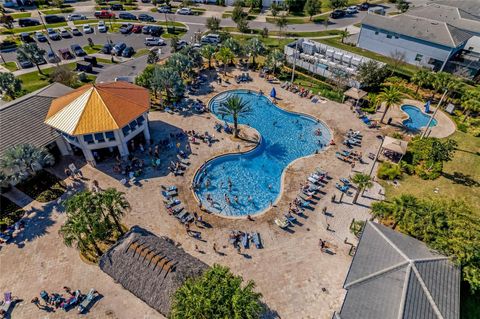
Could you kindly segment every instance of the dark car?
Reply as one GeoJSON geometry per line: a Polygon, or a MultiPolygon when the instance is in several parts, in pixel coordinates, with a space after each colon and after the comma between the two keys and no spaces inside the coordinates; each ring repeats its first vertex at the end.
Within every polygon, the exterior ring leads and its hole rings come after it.
{"type": "Polygon", "coordinates": [[[336,19],[344,17],[346,14],[347,13],[343,10],[340,10],[338,9],[331,12],[330,16],[332,19],[336,19]]]}
{"type": "Polygon", "coordinates": [[[120,27],[119,32],[120,30],[120,33],[124,34],[128,34],[132,31],[133,27],[134,26],[130,23],[126,24],[124,24],[120,27]]]}
{"type": "Polygon", "coordinates": [[[145,26],[144,26],[142,30],[142,33],[145,34],[150,34],[150,32],[151,26],[147,26],[149,25],[145,26]]]}
{"type": "Polygon", "coordinates": [[[48,15],[44,17],[45,23],[50,24],[55,23],[66,22],[65,17],[56,15],[48,15]]]}
{"type": "Polygon", "coordinates": [[[132,33],[141,33],[143,28],[143,26],[141,25],[134,25],[134,27],[132,29],[132,33]]]}
{"type": "Polygon", "coordinates": [[[371,5],[367,2],[365,2],[357,6],[359,10],[364,11],[368,10],[370,6],[371,5]]]}
{"type": "Polygon", "coordinates": [[[33,67],[33,63],[29,60],[24,60],[19,57],[17,57],[18,63],[20,64],[21,68],[29,68],[33,67]]]}
{"type": "Polygon", "coordinates": [[[38,20],[29,18],[22,18],[18,20],[18,23],[21,28],[22,27],[31,26],[40,25],[40,22],[38,20]]]}
{"type": "Polygon", "coordinates": [[[117,55],[121,55],[122,51],[126,48],[126,44],[124,43],[117,43],[112,49],[111,53],[117,55]]]}
{"type": "Polygon", "coordinates": [[[123,50],[122,55],[122,57],[130,58],[135,52],[133,48],[134,47],[127,47],[123,50]]]}
{"type": "Polygon", "coordinates": [[[110,43],[105,43],[101,50],[102,53],[106,54],[110,54],[112,50],[113,47],[112,46],[110,43]]]}
{"type": "Polygon", "coordinates": [[[125,13],[121,13],[118,15],[119,19],[132,20],[137,20],[137,18],[134,14],[126,12],[125,13]]]}
{"type": "Polygon", "coordinates": [[[70,46],[70,47],[74,54],[79,57],[87,55],[86,54],[86,53],[82,48],[81,46],[77,44],[74,44],[70,46]]]}
{"type": "Polygon", "coordinates": [[[124,10],[124,8],[122,4],[112,4],[110,7],[111,10],[120,11],[124,10]]]}
{"type": "Polygon", "coordinates": [[[151,25],[149,34],[153,36],[160,36],[162,34],[163,30],[164,29],[160,26],[152,26],[151,25]]]}
{"type": "Polygon", "coordinates": [[[140,21],[153,22],[155,21],[154,17],[150,15],[146,14],[140,14],[138,17],[138,18],[140,21]]]}
{"type": "Polygon", "coordinates": [[[31,37],[31,35],[29,33],[23,32],[25,33],[21,33],[20,38],[24,43],[31,43],[36,41],[31,37]]]}
{"type": "Polygon", "coordinates": [[[150,0],[141,0],[142,3],[149,3],[152,1],[150,0]]]}

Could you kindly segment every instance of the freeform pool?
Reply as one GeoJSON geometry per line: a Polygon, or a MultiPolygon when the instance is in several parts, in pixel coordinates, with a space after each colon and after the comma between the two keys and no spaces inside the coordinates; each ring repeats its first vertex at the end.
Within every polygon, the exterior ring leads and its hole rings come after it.
{"type": "Polygon", "coordinates": [[[248,125],[256,129],[261,136],[261,140],[255,149],[249,152],[237,154],[229,154],[212,159],[199,169],[194,178],[194,188],[196,196],[207,209],[220,215],[236,217],[256,214],[263,211],[275,202],[281,191],[281,179],[283,171],[290,163],[299,158],[313,154],[325,148],[331,139],[331,134],[327,126],[311,117],[285,111],[277,107],[264,96],[252,91],[242,90],[234,90],[221,93],[211,100],[209,106],[212,113],[222,121],[232,122],[231,116],[223,118],[217,114],[218,107],[230,97],[236,94],[249,103],[252,109],[251,113],[239,119],[239,123],[248,125]],[[212,206],[207,200],[207,194],[212,198],[212,206]],[[227,196],[231,203],[227,205],[227,196]]]}
{"type": "MultiPolygon", "coordinates": [[[[415,106],[411,105],[401,105],[401,109],[410,117],[402,122],[408,131],[416,132],[420,131],[422,127],[426,127],[431,116],[425,113],[419,108],[415,106]]],[[[437,125],[437,120],[433,119],[428,127],[432,127],[437,125]]]]}

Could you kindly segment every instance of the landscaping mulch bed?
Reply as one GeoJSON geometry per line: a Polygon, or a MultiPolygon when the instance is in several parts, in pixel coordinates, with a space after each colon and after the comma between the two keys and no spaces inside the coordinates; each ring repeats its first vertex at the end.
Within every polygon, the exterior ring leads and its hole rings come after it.
{"type": "Polygon", "coordinates": [[[66,187],[65,183],[53,175],[44,170],[42,170],[35,175],[31,178],[17,185],[16,184],[16,188],[37,201],[42,203],[49,202],[56,199],[62,195],[66,191],[66,187]]]}
{"type": "Polygon", "coordinates": [[[4,231],[7,227],[13,224],[19,220],[24,214],[24,210],[20,207],[5,197],[0,195],[0,231],[4,231]]]}

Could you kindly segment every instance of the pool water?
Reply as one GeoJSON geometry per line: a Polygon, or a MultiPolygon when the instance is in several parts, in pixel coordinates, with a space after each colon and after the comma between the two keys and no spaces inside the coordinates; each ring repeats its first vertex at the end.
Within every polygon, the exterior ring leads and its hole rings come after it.
{"type": "Polygon", "coordinates": [[[228,117],[223,118],[215,112],[221,104],[230,96],[237,95],[249,103],[252,110],[250,114],[239,118],[239,123],[248,125],[256,129],[261,136],[261,140],[255,149],[247,153],[226,155],[215,158],[205,164],[197,173],[194,179],[195,191],[198,198],[207,209],[215,213],[227,216],[243,216],[256,214],[266,209],[275,202],[281,191],[281,177],[284,170],[292,161],[324,149],[331,139],[331,134],[326,125],[310,117],[285,111],[277,107],[264,96],[252,91],[240,90],[235,90],[222,93],[212,99],[209,106],[212,113],[220,120],[232,123],[232,119],[228,117]],[[207,193],[213,200],[211,206],[207,199],[207,193]],[[226,195],[231,201],[227,204],[226,195]],[[238,198],[238,204],[233,198],[238,198]],[[320,130],[320,135],[316,134],[320,130]]]}
{"type": "MultiPolygon", "coordinates": [[[[402,105],[401,108],[409,117],[409,118],[403,121],[403,125],[405,126],[408,131],[415,132],[419,132],[422,127],[426,127],[431,116],[423,112],[420,108],[410,105],[402,105]]],[[[434,118],[431,122],[429,127],[437,126],[437,122],[434,118]]]]}

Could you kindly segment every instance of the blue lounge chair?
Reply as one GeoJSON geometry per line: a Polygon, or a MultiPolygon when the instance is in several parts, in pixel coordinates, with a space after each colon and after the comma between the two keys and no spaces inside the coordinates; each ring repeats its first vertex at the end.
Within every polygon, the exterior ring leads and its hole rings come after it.
{"type": "Polygon", "coordinates": [[[286,214],[284,215],[287,220],[291,223],[295,222],[298,220],[293,216],[291,215],[289,216],[286,214]]]}
{"type": "Polygon", "coordinates": [[[249,238],[248,233],[244,233],[243,237],[242,238],[242,244],[244,248],[248,248],[249,244],[249,238]]]}
{"type": "Polygon", "coordinates": [[[165,205],[166,208],[170,208],[177,205],[181,203],[180,200],[176,199],[173,199],[169,201],[168,202],[164,201],[165,205]]]}
{"type": "Polygon", "coordinates": [[[257,249],[261,249],[262,247],[261,239],[259,233],[255,232],[253,233],[252,234],[252,241],[255,245],[257,249]]]}
{"type": "Polygon", "coordinates": [[[348,179],[344,178],[340,178],[340,181],[346,185],[351,185],[351,183],[348,179]]]}
{"type": "Polygon", "coordinates": [[[78,313],[81,314],[85,312],[86,310],[94,300],[95,299],[97,295],[97,291],[93,288],[92,288],[80,304],[78,308],[78,313]]]}

